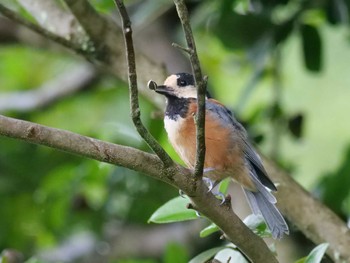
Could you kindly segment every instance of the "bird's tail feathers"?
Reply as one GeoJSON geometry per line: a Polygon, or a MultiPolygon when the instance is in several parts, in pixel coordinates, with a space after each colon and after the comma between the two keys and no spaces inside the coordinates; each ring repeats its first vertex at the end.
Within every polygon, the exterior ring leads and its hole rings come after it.
{"type": "Polygon", "coordinates": [[[262,184],[258,179],[254,172],[251,172],[251,176],[257,188],[257,192],[254,192],[244,189],[247,199],[254,214],[262,215],[267,225],[271,232],[273,238],[278,239],[282,238],[284,234],[289,234],[289,230],[288,226],[283,217],[275,205],[276,199],[262,184]]]}

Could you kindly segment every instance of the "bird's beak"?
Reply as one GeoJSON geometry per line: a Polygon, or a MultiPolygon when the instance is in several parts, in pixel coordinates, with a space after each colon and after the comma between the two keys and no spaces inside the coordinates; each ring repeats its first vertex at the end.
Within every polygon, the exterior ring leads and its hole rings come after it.
{"type": "Polygon", "coordinates": [[[163,95],[173,95],[173,90],[167,86],[163,85],[157,85],[155,81],[150,80],[148,83],[148,88],[155,91],[156,92],[163,95]]]}
{"type": "Polygon", "coordinates": [[[168,87],[164,85],[159,85],[161,86],[157,86],[155,90],[155,92],[156,92],[163,95],[173,95],[173,93],[172,89],[171,89],[168,87]]]}

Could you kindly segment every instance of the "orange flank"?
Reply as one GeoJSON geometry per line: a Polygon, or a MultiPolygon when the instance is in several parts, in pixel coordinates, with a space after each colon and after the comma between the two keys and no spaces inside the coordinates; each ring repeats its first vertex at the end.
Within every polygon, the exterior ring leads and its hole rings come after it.
{"type": "MultiPolygon", "coordinates": [[[[206,151],[204,168],[212,168],[213,170],[205,173],[205,176],[215,181],[230,177],[245,187],[250,190],[255,191],[256,187],[248,175],[248,170],[244,162],[242,140],[229,128],[224,127],[220,121],[213,118],[211,112],[206,110],[205,135],[206,151]]],[[[169,139],[176,151],[189,168],[193,169],[195,164],[196,156],[196,128],[194,119],[197,109],[197,102],[192,102],[189,106],[188,114],[185,118],[177,122],[177,131],[176,135],[169,139]]],[[[217,103],[217,102],[212,100],[212,102],[217,103]]]]}

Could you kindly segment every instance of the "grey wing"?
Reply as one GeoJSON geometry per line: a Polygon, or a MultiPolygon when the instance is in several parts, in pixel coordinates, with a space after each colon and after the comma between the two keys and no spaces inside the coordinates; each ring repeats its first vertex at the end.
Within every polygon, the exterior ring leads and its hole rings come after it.
{"type": "Polygon", "coordinates": [[[274,191],[277,191],[277,189],[273,182],[269,178],[265,169],[263,166],[261,159],[249,142],[247,136],[248,138],[246,131],[242,125],[235,119],[230,110],[220,104],[218,104],[211,100],[207,100],[206,109],[212,112],[220,119],[225,123],[230,123],[239,134],[244,142],[244,150],[245,156],[251,167],[255,171],[258,178],[263,185],[274,191]]]}
{"type": "Polygon", "coordinates": [[[266,171],[263,165],[260,157],[253,148],[249,142],[245,139],[243,139],[245,143],[245,147],[244,151],[246,158],[249,162],[253,169],[255,170],[256,174],[263,185],[274,191],[277,191],[277,188],[268,176],[266,171]]]}
{"type": "Polygon", "coordinates": [[[242,136],[246,136],[246,132],[244,128],[233,116],[231,111],[224,106],[215,102],[216,101],[211,99],[206,101],[206,108],[209,112],[210,111],[216,115],[223,123],[223,125],[232,124],[232,125],[242,136]]]}
{"type": "Polygon", "coordinates": [[[230,123],[232,120],[231,116],[231,112],[225,107],[222,105],[215,102],[214,100],[210,99],[208,100],[206,100],[206,110],[211,112],[216,115],[219,119],[225,123],[230,123]]]}

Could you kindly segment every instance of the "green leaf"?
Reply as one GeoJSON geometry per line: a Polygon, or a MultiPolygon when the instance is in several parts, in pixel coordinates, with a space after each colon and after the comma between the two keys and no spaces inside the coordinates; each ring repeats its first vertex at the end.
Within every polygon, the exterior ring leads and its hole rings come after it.
{"type": "Polygon", "coordinates": [[[106,13],[110,11],[111,9],[115,8],[115,3],[114,5],[113,1],[105,0],[93,0],[91,2],[98,11],[106,13]]]}
{"type": "Polygon", "coordinates": [[[173,263],[184,262],[188,262],[188,254],[186,248],[178,243],[170,242],[172,243],[167,244],[165,253],[163,261],[163,263],[173,263]]]}
{"type": "Polygon", "coordinates": [[[204,238],[205,237],[220,230],[220,228],[215,224],[213,223],[211,224],[205,228],[200,232],[200,237],[204,238]]]}
{"type": "Polygon", "coordinates": [[[191,201],[187,198],[184,198],[180,196],[169,201],[156,210],[152,215],[148,221],[148,222],[159,223],[169,223],[190,220],[197,219],[198,217],[195,212],[194,210],[190,209],[187,208],[187,204],[191,201]]]}
{"type": "Polygon", "coordinates": [[[288,128],[294,138],[299,139],[302,137],[303,128],[304,120],[304,115],[300,113],[297,114],[292,116],[288,119],[288,128]]]}
{"type": "Polygon", "coordinates": [[[305,263],[306,257],[304,257],[294,262],[295,263],[305,263]]]}
{"type": "Polygon", "coordinates": [[[1,256],[0,259],[0,263],[8,263],[8,261],[7,257],[3,256],[1,256]]]}
{"type": "Polygon", "coordinates": [[[248,216],[242,221],[252,230],[252,231],[261,237],[271,237],[271,233],[266,224],[262,216],[259,216],[252,214],[248,216]]]}
{"type": "Polygon", "coordinates": [[[302,258],[296,261],[295,263],[320,263],[329,245],[328,243],[323,243],[319,245],[312,250],[307,257],[302,258]]]}
{"type": "Polygon", "coordinates": [[[287,21],[280,25],[275,26],[274,31],[274,40],[276,45],[283,42],[288,39],[288,37],[292,34],[294,27],[294,22],[295,24],[294,18],[287,21]]]}
{"type": "Polygon", "coordinates": [[[329,245],[328,243],[322,243],[313,249],[307,257],[305,263],[320,263],[329,245]]]}
{"type": "Polygon", "coordinates": [[[318,72],[321,70],[322,66],[322,44],[321,37],[317,28],[314,26],[306,24],[302,24],[301,28],[302,44],[303,48],[304,62],[306,66],[307,69],[314,72],[318,72]]]}
{"type": "Polygon", "coordinates": [[[346,6],[346,3],[343,1],[345,0],[334,0],[330,1],[327,1],[325,5],[324,6],[327,19],[328,22],[332,25],[337,25],[343,22],[346,22],[347,20],[348,14],[346,6]]]}
{"type": "Polygon", "coordinates": [[[210,249],[201,253],[189,261],[189,263],[201,263],[206,262],[210,259],[220,251],[226,248],[224,247],[217,247],[210,249]]]}
{"type": "Polygon", "coordinates": [[[219,192],[223,193],[224,194],[228,193],[227,192],[228,187],[230,182],[231,182],[231,178],[227,178],[223,180],[220,184],[219,188],[219,192]]]}
{"type": "Polygon", "coordinates": [[[248,262],[240,252],[230,247],[219,251],[214,258],[220,262],[226,262],[243,263],[248,263],[248,262]]]}
{"type": "Polygon", "coordinates": [[[241,15],[234,12],[229,9],[221,14],[216,24],[213,24],[213,33],[218,37],[225,47],[232,49],[241,49],[250,48],[264,37],[271,30],[272,24],[268,17],[260,15],[255,15],[251,14],[241,15]]]}

